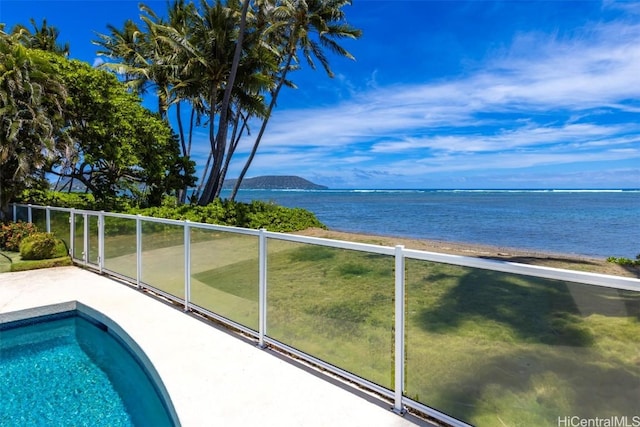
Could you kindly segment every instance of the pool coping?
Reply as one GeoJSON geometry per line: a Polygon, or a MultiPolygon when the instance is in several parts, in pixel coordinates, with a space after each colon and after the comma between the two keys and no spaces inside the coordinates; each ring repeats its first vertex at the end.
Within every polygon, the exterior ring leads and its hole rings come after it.
{"type": "Polygon", "coordinates": [[[271,351],[260,348],[253,342],[184,311],[121,282],[78,267],[61,267],[49,269],[0,274],[0,321],[16,320],[28,313],[44,314],[72,307],[85,307],[99,321],[106,318],[113,322],[115,331],[122,330],[139,348],[152,364],[167,392],[181,425],[188,426],[203,426],[222,421],[229,426],[261,425],[266,426],[388,426],[433,425],[409,414],[402,417],[392,412],[389,404],[356,388],[271,351]]]}

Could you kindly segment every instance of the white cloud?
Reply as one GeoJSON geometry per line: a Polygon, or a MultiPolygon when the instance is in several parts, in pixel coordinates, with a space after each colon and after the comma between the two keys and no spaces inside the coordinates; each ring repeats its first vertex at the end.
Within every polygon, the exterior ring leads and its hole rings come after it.
{"type": "MultiPolygon", "coordinates": [[[[392,178],[400,182],[416,182],[433,174],[502,170],[582,163],[622,162],[631,159],[640,159],[640,122],[637,115],[640,111],[640,24],[628,20],[624,22],[598,23],[575,32],[571,39],[538,33],[518,34],[509,48],[486,59],[484,66],[467,75],[440,81],[428,81],[421,84],[382,86],[376,82],[376,70],[362,84],[365,89],[338,104],[300,109],[276,110],[251,170],[250,175],[269,173],[297,173],[306,177],[310,174],[344,186],[392,178]]],[[[340,77],[343,88],[353,88],[353,81],[340,77]]],[[[250,144],[239,147],[238,155],[248,152],[250,144]]],[[[230,173],[239,168],[236,163],[230,173]]]]}

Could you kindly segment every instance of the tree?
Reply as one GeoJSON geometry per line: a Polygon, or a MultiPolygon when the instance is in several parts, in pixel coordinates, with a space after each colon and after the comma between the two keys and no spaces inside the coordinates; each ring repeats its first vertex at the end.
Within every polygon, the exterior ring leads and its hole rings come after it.
{"type": "MultiPolygon", "coordinates": [[[[140,94],[145,94],[151,88],[157,94],[159,115],[168,123],[168,111],[171,105],[176,105],[176,117],[178,124],[178,134],[183,157],[188,161],[190,157],[194,125],[198,124],[203,108],[196,95],[190,100],[192,105],[189,118],[188,133],[184,130],[181,105],[190,94],[179,94],[171,89],[180,83],[181,58],[176,57],[177,52],[173,50],[170,43],[163,42],[163,38],[158,33],[159,29],[167,25],[176,31],[183,32],[194,12],[193,4],[178,0],[170,6],[168,23],[143,4],[140,5],[141,19],[145,25],[141,29],[131,20],[126,21],[122,30],[109,25],[110,35],[101,35],[94,43],[102,48],[98,53],[118,62],[102,64],[102,67],[111,70],[123,78],[128,87],[140,94]]],[[[187,188],[179,190],[179,198],[183,203],[186,198],[187,188]]]]}
{"type": "Polygon", "coordinates": [[[343,8],[351,4],[350,0],[208,0],[200,0],[197,6],[184,0],[177,0],[169,5],[168,21],[161,19],[147,6],[140,6],[145,30],[132,32],[112,30],[111,36],[101,36],[97,43],[106,49],[102,52],[117,62],[105,65],[114,70],[118,70],[126,77],[154,83],[157,89],[160,111],[176,106],[183,155],[189,156],[191,143],[186,144],[180,110],[183,101],[189,103],[191,115],[190,130],[194,123],[207,126],[210,150],[203,190],[197,201],[204,206],[219,197],[230,163],[242,138],[250,134],[250,124],[257,121],[261,126],[238,183],[239,186],[255,155],[282,86],[294,86],[287,78],[289,72],[300,66],[299,56],[304,58],[311,67],[315,68],[314,60],[319,61],[329,76],[333,76],[326,52],[349,58],[354,58],[335,41],[341,38],[359,38],[362,32],[346,24],[343,8]],[[127,38],[121,36],[129,33],[136,36],[127,38]]]}
{"type": "Polygon", "coordinates": [[[129,193],[142,198],[145,204],[160,204],[162,194],[174,192],[186,185],[193,185],[193,164],[181,157],[177,139],[166,122],[140,105],[141,100],[138,96],[127,91],[123,84],[112,74],[106,71],[94,69],[87,63],[50,56],[49,60],[67,88],[69,100],[65,109],[65,127],[61,129],[61,137],[72,142],[72,149],[60,152],[50,171],[55,175],[79,181],[100,201],[107,202],[121,193],[129,193]]]}
{"type": "Polygon", "coordinates": [[[278,47],[282,61],[277,84],[270,94],[271,99],[249,156],[234,186],[230,198],[234,199],[247,172],[255,156],[281,89],[285,85],[288,72],[292,69],[291,65],[297,58],[296,54],[299,49],[310,66],[315,69],[314,57],[319,61],[329,77],[334,77],[323,48],[327,49],[333,53],[351,59],[355,58],[334,40],[340,38],[350,38],[355,39],[361,37],[362,31],[348,25],[345,20],[344,6],[353,4],[351,0],[300,0],[283,2],[273,9],[267,9],[273,18],[271,28],[266,32],[269,42],[278,47]]]}
{"type": "Polygon", "coordinates": [[[36,22],[33,18],[30,21],[33,28],[33,32],[23,25],[17,25],[12,29],[12,33],[17,36],[20,41],[25,47],[52,52],[67,57],[70,51],[70,47],[68,42],[64,44],[59,44],[57,40],[59,36],[59,30],[55,27],[47,25],[46,19],[43,19],[42,24],[39,28],[36,22]]]}
{"type": "Polygon", "coordinates": [[[67,94],[63,85],[56,77],[46,53],[26,48],[20,44],[17,36],[9,36],[0,29],[0,219],[4,219],[9,201],[25,188],[43,177],[43,171],[57,151],[57,132],[63,124],[63,109],[67,94]]]}

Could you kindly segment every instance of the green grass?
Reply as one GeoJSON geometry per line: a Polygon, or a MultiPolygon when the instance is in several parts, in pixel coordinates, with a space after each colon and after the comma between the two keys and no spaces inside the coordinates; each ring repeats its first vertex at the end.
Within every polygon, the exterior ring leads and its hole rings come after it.
{"type": "Polygon", "coordinates": [[[22,260],[19,252],[7,251],[0,251],[0,273],[22,271],[45,268],[64,266],[72,265],[72,261],[68,255],[68,249],[64,241],[58,241],[54,249],[53,258],[41,260],[22,260]]]}
{"type": "MultiPolygon", "coordinates": [[[[640,293],[615,290],[420,261],[409,261],[407,265],[406,308],[406,395],[471,423],[483,426],[556,425],[558,416],[569,414],[591,417],[637,413],[640,381],[640,293]]],[[[393,387],[393,352],[394,262],[392,257],[288,242],[270,242],[268,262],[268,335],[283,342],[387,387],[393,387]]],[[[254,325],[256,313],[246,307],[257,307],[256,259],[246,259],[194,274],[201,287],[199,299],[206,305],[209,297],[217,300],[211,304],[229,304],[245,307],[246,321],[254,325]]]]}

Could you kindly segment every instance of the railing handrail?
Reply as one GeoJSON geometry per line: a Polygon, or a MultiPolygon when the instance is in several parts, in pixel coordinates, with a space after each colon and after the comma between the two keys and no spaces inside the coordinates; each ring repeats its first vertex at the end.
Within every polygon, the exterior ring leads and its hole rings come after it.
{"type": "MultiPolygon", "coordinates": [[[[404,248],[402,254],[405,258],[442,263],[463,267],[469,267],[548,279],[566,281],[623,290],[640,291],[640,279],[629,277],[596,273],[519,263],[509,261],[440,253],[404,248]]],[[[98,215],[102,214],[106,217],[115,217],[134,220],[138,218],[145,221],[169,225],[184,226],[187,222],[191,228],[203,229],[259,236],[260,230],[222,225],[153,217],[141,215],[117,213],[70,208],[66,208],[15,203],[14,206],[27,208],[32,207],[42,209],[46,208],[57,211],[72,212],[77,214],[98,215]]],[[[373,253],[392,256],[396,254],[395,247],[300,235],[286,233],[265,231],[265,236],[272,239],[373,253]]]]}
{"type": "Polygon", "coordinates": [[[393,247],[284,233],[179,220],[91,210],[19,204],[13,204],[14,220],[17,207],[26,207],[28,211],[27,219],[32,220],[32,209],[45,209],[48,230],[51,211],[68,212],[70,224],[71,254],[75,261],[134,283],[140,288],[155,290],[159,294],[184,305],[184,311],[197,311],[251,335],[256,338],[260,346],[271,345],[339,375],[381,395],[393,400],[393,411],[403,414],[407,406],[454,426],[467,426],[469,425],[435,409],[431,408],[404,395],[406,361],[404,356],[406,327],[405,310],[405,261],[411,259],[527,276],[602,287],[607,288],[640,292],[640,279],[635,278],[524,264],[500,260],[448,254],[409,249],[401,245],[393,247]],[[266,332],[268,303],[266,298],[267,280],[267,252],[266,247],[268,239],[315,245],[391,256],[395,258],[394,299],[394,380],[393,391],[324,361],[312,354],[307,355],[268,336],[266,332]],[[190,297],[191,283],[190,265],[191,261],[191,232],[194,228],[257,236],[259,240],[258,262],[259,266],[259,310],[258,331],[254,331],[207,309],[193,304],[190,297]],[[149,222],[181,227],[184,229],[184,298],[170,294],[142,281],[142,222],[149,222]],[[104,217],[129,219],[136,222],[136,277],[125,276],[104,267],[104,217]],[[89,244],[87,215],[98,217],[98,265],[88,259],[89,244]],[[75,228],[74,215],[84,215],[82,260],[75,258],[74,244],[75,228]]]}

